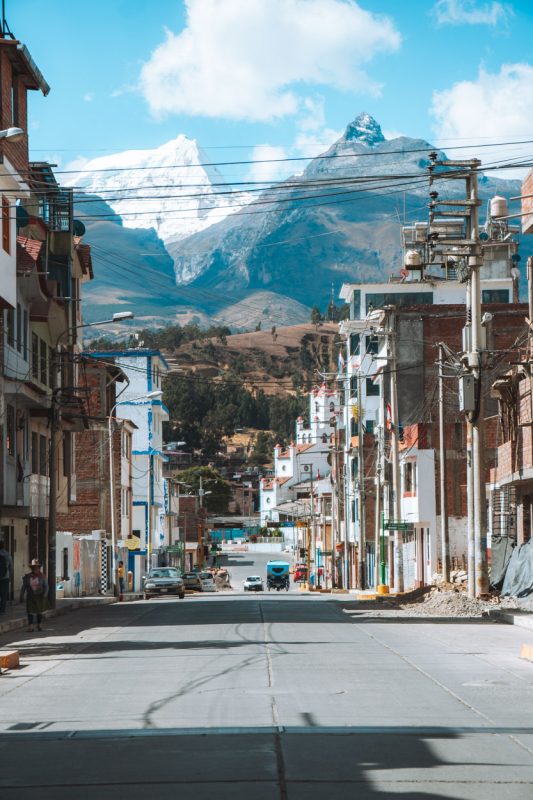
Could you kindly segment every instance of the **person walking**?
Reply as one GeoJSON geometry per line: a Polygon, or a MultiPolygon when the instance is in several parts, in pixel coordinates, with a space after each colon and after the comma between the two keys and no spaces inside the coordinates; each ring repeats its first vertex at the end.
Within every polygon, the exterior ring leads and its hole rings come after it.
{"type": "Polygon", "coordinates": [[[13,563],[11,555],[5,548],[4,541],[0,539],[0,613],[5,613],[7,605],[7,601],[9,596],[9,589],[13,574],[13,563]]]}
{"type": "Polygon", "coordinates": [[[48,599],[48,593],[49,589],[47,580],[41,570],[41,565],[38,559],[33,559],[31,563],[31,571],[23,576],[20,598],[21,603],[26,596],[26,608],[28,616],[28,632],[34,632],[34,617],[36,617],[38,631],[42,631],[42,621],[43,613],[49,608],[48,599]]]}
{"type": "Polygon", "coordinates": [[[119,601],[123,601],[123,596],[125,589],[125,572],[124,563],[121,559],[118,563],[118,570],[119,592],[119,601]]]}

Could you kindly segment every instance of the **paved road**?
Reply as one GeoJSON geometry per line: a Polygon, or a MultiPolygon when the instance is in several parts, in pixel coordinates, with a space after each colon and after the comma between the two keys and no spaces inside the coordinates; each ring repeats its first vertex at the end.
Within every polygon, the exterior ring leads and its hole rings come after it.
{"type": "Polygon", "coordinates": [[[2,637],[1,645],[16,641],[22,653],[23,669],[0,677],[0,795],[10,800],[123,799],[227,799],[292,800],[315,798],[368,800],[457,798],[463,800],[527,800],[533,796],[533,665],[517,658],[527,631],[490,623],[443,624],[421,620],[391,622],[375,618],[363,602],[346,613],[341,600],[288,594],[198,596],[91,608],[51,622],[45,634],[2,637]]]}
{"type": "MultiPolygon", "coordinates": [[[[227,552],[218,558],[221,565],[227,566],[231,576],[232,587],[237,591],[242,591],[243,583],[247,576],[252,575],[259,575],[263,580],[266,588],[266,572],[267,562],[272,559],[288,561],[292,566],[293,560],[292,554],[284,553],[265,553],[227,552]]],[[[298,591],[298,587],[291,582],[290,591],[298,591]]]]}

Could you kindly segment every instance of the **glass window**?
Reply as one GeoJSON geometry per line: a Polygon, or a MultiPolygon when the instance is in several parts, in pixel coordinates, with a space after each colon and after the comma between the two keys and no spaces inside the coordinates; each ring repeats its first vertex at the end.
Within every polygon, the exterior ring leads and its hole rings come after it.
{"type": "Polygon", "coordinates": [[[356,419],[352,417],[350,422],[351,426],[351,436],[353,437],[358,435],[358,424],[356,419]]]}
{"type": "Polygon", "coordinates": [[[506,290],[482,290],[482,304],[501,303],[509,303],[509,290],[505,289],[506,290]]]}
{"type": "Polygon", "coordinates": [[[358,397],[358,375],[351,375],[350,380],[350,396],[356,398],[358,397]]]}
{"type": "Polygon", "coordinates": [[[41,339],[40,342],[40,382],[43,384],[47,384],[48,376],[48,347],[46,342],[41,339]]]}
{"type": "Polygon", "coordinates": [[[404,465],[404,492],[411,494],[416,494],[416,466],[415,462],[405,462],[404,465]]]}
{"type": "Polygon", "coordinates": [[[39,474],[39,437],[36,432],[32,432],[31,437],[31,470],[32,474],[39,474]]]}
{"type": "Polygon", "coordinates": [[[380,389],[379,385],[373,382],[372,378],[366,378],[366,397],[375,396],[380,396],[380,389]]]}
{"type": "Polygon", "coordinates": [[[28,324],[29,320],[28,315],[28,311],[24,308],[23,315],[23,354],[24,360],[28,361],[28,324]]]}
{"type": "Polygon", "coordinates": [[[10,213],[10,203],[8,198],[2,196],[2,245],[5,252],[10,253],[10,230],[11,226],[10,213]]]}
{"type": "Polygon", "coordinates": [[[360,334],[353,333],[350,334],[349,343],[350,354],[351,356],[359,354],[360,340],[360,334]]]}
{"type": "Polygon", "coordinates": [[[48,474],[48,441],[45,435],[40,434],[39,439],[39,474],[45,476],[48,474]]]}
{"type": "Polygon", "coordinates": [[[353,291],[351,312],[352,316],[350,317],[353,319],[361,319],[361,291],[357,289],[353,291]]]}
{"type": "Polygon", "coordinates": [[[6,408],[6,451],[9,456],[15,456],[15,410],[12,405],[8,404],[6,408]]]}
{"type": "Polygon", "coordinates": [[[375,424],[374,420],[366,420],[365,427],[367,435],[368,434],[373,435],[374,433],[374,426],[375,424]]]}
{"type": "Polygon", "coordinates": [[[22,311],[20,303],[17,303],[16,310],[16,345],[18,352],[22,352],[22,311]]]}
{"type": "Polygon", "coordinates": [[[32,333],[32,378],[35,380],[39,380],[39,341],[38,336],[34,333],[32,333]]]}
{"type": "Polygon", "coordinates": [[[366,354],[377,354],[379,346],[379,340],[377,336],[373,335],[367,335],[366,338],[366,354]]]}
{"type": "Polygon", "coordinates": [[[6,321],[7,343],[13,347],[15,343],[15,314],[14,309],[11,308],[6,310],[6,321]]]}
{"type": "Polygon", "coordinates": [[[390,292],[388,293],[368,293],[365,295],[366,307],[366,313],[373,309],[381,308],[387,305],[391,305],[399,307],[406,307],[433,304],[433,292],[390,292]]]}

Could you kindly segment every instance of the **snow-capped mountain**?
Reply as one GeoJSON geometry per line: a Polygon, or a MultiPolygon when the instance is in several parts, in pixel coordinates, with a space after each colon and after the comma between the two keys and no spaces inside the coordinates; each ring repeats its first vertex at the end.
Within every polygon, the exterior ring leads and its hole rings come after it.
{"type": "Polygon", "coordinates": [[[210,160],[203,154],[195,140],[181,135],[153,150],[131,150],[90,160],[79,173],[65,184],[77,188],[76,201],[78,211],[98,216],[91,202],[83,202],[85,195],[96,195],[104,200],[121,219],[122,225],[129,228],[153,229],[166,245],[180,240],[205,229],[240,209],[250,198],[244,193],[231,192],[216,168],[203,165],[210,160]]]}

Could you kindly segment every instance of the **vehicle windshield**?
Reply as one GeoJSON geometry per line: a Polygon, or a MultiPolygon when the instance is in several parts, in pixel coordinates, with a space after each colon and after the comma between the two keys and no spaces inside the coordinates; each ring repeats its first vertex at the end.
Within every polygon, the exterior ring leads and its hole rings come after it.
{"type": "Polygon", "coordinates": [[[261,580],[262,579],[258,576],[251,576],[246,579],[249,582],[260,582],[261,580]]]}
{"type": "Polygon", "coordinates": [[[149,578],[174,578],[179,577],[179,571],[174,568],[161,568],[154,570],[150,571],[149,578]]]}
{"type": "Polygon", "coordinates": [[[202,572],[204,573],[200,573],[199,576],[202,580],[212,580],[213,578],[212,574],[207,572],[202,572]]]}

